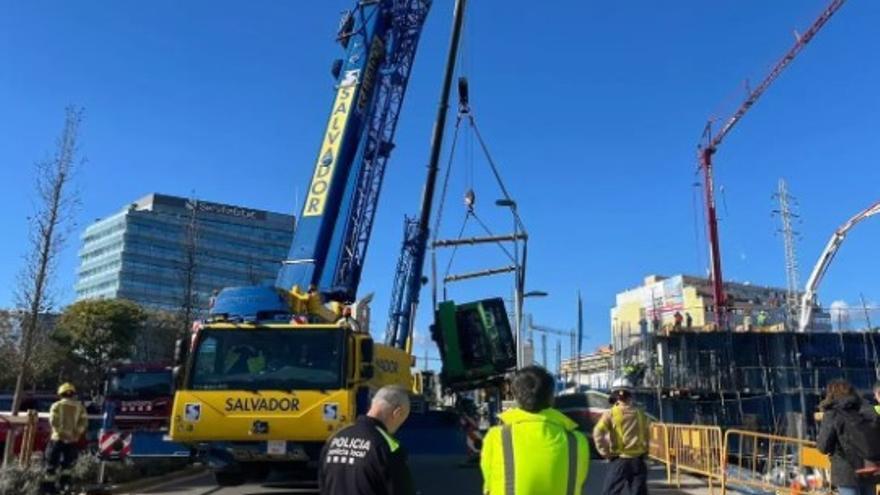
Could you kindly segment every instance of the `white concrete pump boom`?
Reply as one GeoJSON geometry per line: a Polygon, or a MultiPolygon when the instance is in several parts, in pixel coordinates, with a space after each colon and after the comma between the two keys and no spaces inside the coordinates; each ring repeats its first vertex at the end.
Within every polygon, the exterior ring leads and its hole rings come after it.
{"type": "Polygon", "coordinates": [[[816,296],[816,291],[829,266],[849,231],[857,224],[863,220],[876,214],[880,213],[880,200],[851,218],[835,231],[819,258],[808,280],[802,298],[799,331],[804,332],[810,323],[816,296]]]}

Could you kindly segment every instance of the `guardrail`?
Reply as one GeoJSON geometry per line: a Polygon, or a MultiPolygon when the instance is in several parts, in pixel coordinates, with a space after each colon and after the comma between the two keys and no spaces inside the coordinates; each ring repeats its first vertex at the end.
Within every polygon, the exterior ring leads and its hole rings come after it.
{"type": "Polygon", "coordinates": [[[0,415],[0,422],[7,424],[5,447],[2,460],[4,465],[12,459],[14,455],[14,451],[17,439],[21,437],[21,443],[18,455],[19,464],[26,467],[30,464],[34,451],[34,446],[36,437],[38,420],[38,413],[34,410],[28,410],[26,415],[20,416],[4,415],[0,415]]]}
{"type": "Polygon", "coordinates": [[[681,473],[685,472],[705,477],[708,483],[710,493],[714,493],[714,488],[722,482],[723,472],[721,460],[723,449],[723,435],[721,429],[715,426],[672,424],[666,424],[668,448],[668,454],[671,464],[668,470],[669,476],[674,470],[676,486],[681,487],[681,473]]]}
{"type": "Polygon", "coordinates": [[[649,457],[664,464],[666,468],[667,482],[671,484],[672,480],[671,471],[672,467],[671,460],[671,453],[669,437],[667,425],[663,423],[658,423],[654,422],[650,426],[649,457]]]}
{"type": "Polygon", "coordinates": [[[728,430],[723,433],[719,427],[711,426],[653,423],[651,427],[649,457],[665,464],[668,483],[681,487],[681,473],[685,472],[703,477],[707,480],[710,493],[714,493],[715,487],[720,486],[722,495],[727,495],[727,491],[733,487],[754,489],[779,495],[805,495],[830,493],[827,474],[831,464],[828,457],[818,451],[813,442],[775,435],[735,429],[728,430]]]}

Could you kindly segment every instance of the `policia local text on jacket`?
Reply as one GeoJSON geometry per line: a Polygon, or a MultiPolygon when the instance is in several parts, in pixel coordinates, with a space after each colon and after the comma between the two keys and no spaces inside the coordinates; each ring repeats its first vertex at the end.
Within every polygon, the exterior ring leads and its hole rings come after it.
{"type": "Polygon", "coordinates": [[[581,493],[589,468],[589,448],[585,437],[576,430],[576,423],[556,409],[549,408],[533,413],[514,407],[499,415],[502,425],[491,428],[484,439],[481,454],[481,466],[484,482],[483,493],[490,495],[573,495],[581,493]]]}
{"type": "Polygon", "coordinates": [[[618,401],[610,410],[604,413],[594,428],[593,436],[597,449],[603,457],[611,459],[610,469],[606,476],[604,495],[626,494],[633,495],[647,495],[647,467],[644,459],[648,452],[649,422],[644,412],[635,406],[625,401],[618,401]]]}
{"type": "Polygon", "coordinates": [[[367,416],[357,418],[355,423],[336,434],[326,443],[321,454],[321,471],[319,477],[320,490],[323,495],[415,495],[415,489],[407,463],[407,456],[404,449],[393,436],[389,434],[381,421],[367,416]]]}

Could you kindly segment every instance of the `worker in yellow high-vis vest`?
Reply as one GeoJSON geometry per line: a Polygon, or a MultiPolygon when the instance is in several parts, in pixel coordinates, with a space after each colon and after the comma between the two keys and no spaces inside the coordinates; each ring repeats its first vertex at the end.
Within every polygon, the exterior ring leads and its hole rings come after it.
{"type": "Polygon", "coordinates": [[[613,404],[610,410],[605,412],[595,426],[593,436],[597,449],[602,456],[610,461],[603,492],[604,495],[647,495],[647,466],[645,460],[648,453],[649,431],[649,421],[645,413],[633,403],[632,384],[626,378],[618,378],[612,385],[611,399],[613,404]]]}
{"type": "Polygon", "coordinates": [[[542,367],[530,366],[520,370],[514,377],[511,388],[518,407],[507,410],[499,415],[502,425],[491,428],[485,436],[481,451],[481,468],[483,476],[483,494],[488,495],[572,495],[581,494],[589,468],[589,447],[585,436],[576,430],[576,423],[552,406],[555,389],[554,378],[542,367]]]}

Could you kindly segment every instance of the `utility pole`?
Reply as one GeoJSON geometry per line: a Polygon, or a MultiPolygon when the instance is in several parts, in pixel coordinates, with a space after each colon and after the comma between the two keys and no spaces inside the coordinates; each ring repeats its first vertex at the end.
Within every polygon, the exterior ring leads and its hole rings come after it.
{"type": "Polygon", "coordinates": [[[793,229],[794,220],[800,218],[799,214],[795,211],[796,199],[790,195],[786,181],[780,177],[778,185],[778,192],[774,195],[779,204],[779,209],[774,211],[781,219],[781,232],[783,236],[785,255],[785,261],[787,288],[786,307],[786,327],[789,331],[797,327],[797,313],[799,306],[799,267],[797,257],[795,241],[800,234],[793,229]]]}
{"type": "Polygon", "coordinates": [[[860,292],[860,298],[866,321],[867,329],[868,332],[872,332],[873,328],[871,322],[869,311],[863,294],[860,292]]]}
{"type": "Polygon", "coordinates": [[[542,333],[541,337],[542,351],[542,365],[546,370],[548,364],[547,359],[547,335],[542,333]]]}
{"type": "Polygon", "coordinates": [[[561,364],[562,360],[562,346],[561,341],[558,337],[556,340],[556,365],[557,373],[561,378],[562,372],[562,368],[561,364]]]}

